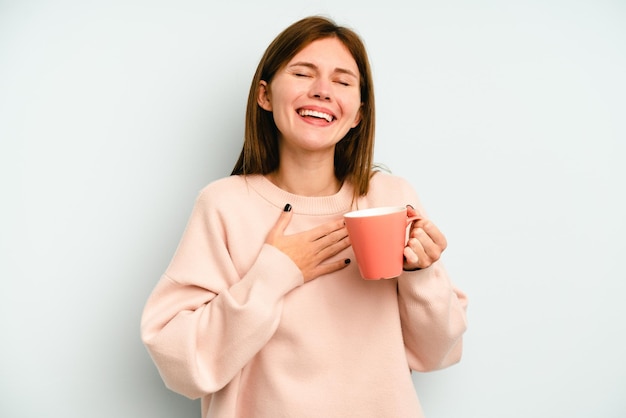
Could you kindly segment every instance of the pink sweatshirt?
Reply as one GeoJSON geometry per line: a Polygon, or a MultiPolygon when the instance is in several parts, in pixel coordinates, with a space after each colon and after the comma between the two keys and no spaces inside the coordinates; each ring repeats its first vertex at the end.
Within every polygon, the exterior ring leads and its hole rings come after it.
{"type": "MultiPolygon", "coordinates": [[[[432,371],[460,361],[463,335],[466,328],[466,296],[452,285],[440,261],[426,269],[404,273],[396,279],[369,281],[361,280],[351,247],[337,255],[337,259],[351,258],[353,262],[346,268],[304,284],[302,274],[289,257],[263,241],[287,202],[293,206],[293,217],[286,234],[303,231],[340,217],[352,208],[352,187],[346,183],[336,195],[324,197],[302,197],[285,192],[261,176],[232,176],[211,183],[200,193],[178,248],[169,266],[146,303],[141,324],[142,338],[167,387],[190,398],[202,397],[202,417],[237,418],[319,417],[328,418],[407,418],[424,416],[411,379],[411,370],[432,371]]],[[[384,173],[377,173],[372,180],[369,194],[357,200],[358,208],[410,204],[424,214],[415,192],[404,179],[384,173]]]]}

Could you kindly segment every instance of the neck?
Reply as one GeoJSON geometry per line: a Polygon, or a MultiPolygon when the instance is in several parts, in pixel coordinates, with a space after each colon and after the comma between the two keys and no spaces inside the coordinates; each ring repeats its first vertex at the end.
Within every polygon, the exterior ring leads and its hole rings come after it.
{"type": "Polygon", "coordinates": [[[341,187],[341,182],[335,177],[333,165],[308,167],[300,165],[289,166],[281,163],[281,166],[275,171],[267,175],[267,178],[278,187],[290,193],[303,196],[328,196],[336,194],[341,187]]]}

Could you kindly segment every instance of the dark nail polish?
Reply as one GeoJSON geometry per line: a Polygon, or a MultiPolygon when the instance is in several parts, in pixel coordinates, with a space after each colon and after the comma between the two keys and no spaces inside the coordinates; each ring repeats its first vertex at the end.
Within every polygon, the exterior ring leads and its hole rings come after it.
{"type": "Polygon", "coordinates": [[[351,263],[351,260],[349,259],[345,259],[344,261],[346,265],[351,263]]]}
{"type": "Polygon", "coordinates": [[[290,212],[292,209],[292,208],[291,204],[287,203],[284,208],[285,213],[286,212],[290,212]]]}

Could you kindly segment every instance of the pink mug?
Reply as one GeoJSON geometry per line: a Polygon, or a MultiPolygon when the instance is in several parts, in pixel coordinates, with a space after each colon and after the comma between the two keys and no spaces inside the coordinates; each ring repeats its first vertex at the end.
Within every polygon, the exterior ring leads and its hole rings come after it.
{"type": "Polygon", "coordinates": [[[360,273],[364,279],[369,280],[387,279],[397,277],[402,273],[404,258],[403,252],[407,241],[407,226],[413,221],[420,218],[419,216],[407,217],[407,207],[400,206],[372,208],[354,211],[345,214],[344,219],[360,273]]]}

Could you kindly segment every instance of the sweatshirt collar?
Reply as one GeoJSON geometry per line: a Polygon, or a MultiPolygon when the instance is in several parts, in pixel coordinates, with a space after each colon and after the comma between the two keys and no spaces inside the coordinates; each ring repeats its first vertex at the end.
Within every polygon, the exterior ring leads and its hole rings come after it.
{"type": "Polygon", "coordinates": [[[292,211],[297,214],[308,215],[323,215],[342,214],[348,212],[351,208],[353,193],[353,187],[349,182],[345,181],[339,191],[335,195],[310,197],[293,194],[286,191],[278,187],[263,175],[248,175],[245,178],[250,187],[257,193],[273,205],[281,209],[288,203],[292,205],[292,211]]]}

